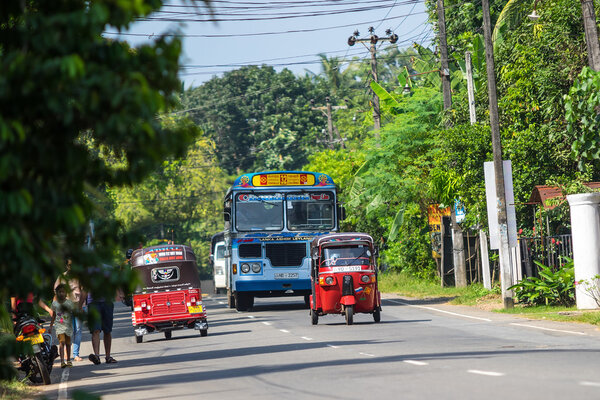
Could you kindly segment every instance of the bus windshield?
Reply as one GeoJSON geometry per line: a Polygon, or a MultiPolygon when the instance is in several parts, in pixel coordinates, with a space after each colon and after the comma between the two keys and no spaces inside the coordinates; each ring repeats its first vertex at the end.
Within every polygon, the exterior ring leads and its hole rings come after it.
{"type": "Polygon", "coordinates": [[[287,224],[290,231],[299,230],[330,230],[334,228],[334,205],[335,199],[332,192],[301,192],[297,193],[287,193],[286,200],[287,224]]]}
{"type": "Polygon", "coordinates": [[[249,193],[241,193],[236,195],[235,202],[235,222],[237,231],[259,231],[268,230],[279,231],[283,229],[283,195],[280,193],[267,193],[256,195],[249,193]]]}

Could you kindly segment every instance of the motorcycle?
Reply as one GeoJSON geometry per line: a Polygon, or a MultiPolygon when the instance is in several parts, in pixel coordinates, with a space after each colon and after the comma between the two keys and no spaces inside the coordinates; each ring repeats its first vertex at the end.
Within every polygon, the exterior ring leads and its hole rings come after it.
{"type": "Polygon", "coordinates": [[[20,315],[15,322],[14,331],[17,341],[30,343],[33,350],[33,354],[25,354],[19,355],[18,360],[20,364],[18,369],[25,372],[30,381],[37,384],[42,383],[48,386],[51,382],[50,377],[54,360],[58,355],[58,350],[56,345],[52,344],[53,339],[50,333],[46,331],[38,320],[28,315],[20,315]]]}

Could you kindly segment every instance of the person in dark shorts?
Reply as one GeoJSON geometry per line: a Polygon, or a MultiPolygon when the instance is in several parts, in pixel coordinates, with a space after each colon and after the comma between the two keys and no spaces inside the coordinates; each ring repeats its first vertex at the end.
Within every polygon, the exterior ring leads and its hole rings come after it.
{"type": "Polygon", "coordinates": [[[105,354],[105,362],[109,364],[118,362],[111,356],[113,317],[114,305],[112,301],[107,301],[103,298],[99,299],[95,299],[91,293],[88,293],[86,297],[82,296],[82,303],[85,298],[88,306],[88,313],[99,317],[90,319],[89,328],[92,338],[92,345],[93,353],[87,357],[90,361],[97,365],[101,363],[100,352],[100,332],[103,331],[103,338],[105,354]]]}

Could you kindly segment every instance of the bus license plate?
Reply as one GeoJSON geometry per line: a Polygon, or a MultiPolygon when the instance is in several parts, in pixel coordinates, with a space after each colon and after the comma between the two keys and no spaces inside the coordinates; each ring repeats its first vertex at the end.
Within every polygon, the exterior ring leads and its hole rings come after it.
{"type": "Polygon", "coordinates": [[[197,305],[199,306],[188,306],[188,309],[189,313],[193,314],[196,313],[201,313],[203,312],[203,308],[202,305],[197,305]]]}
{"type": "Polygon", "coordinates": [[[275,273],[274,276],[275,279],[298,279],[299,275],[298,273],[275,273]]]}

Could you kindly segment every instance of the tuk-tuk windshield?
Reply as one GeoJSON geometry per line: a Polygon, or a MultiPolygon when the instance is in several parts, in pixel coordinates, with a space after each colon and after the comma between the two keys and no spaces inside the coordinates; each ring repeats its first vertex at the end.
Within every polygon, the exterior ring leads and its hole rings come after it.
{"type": "Polygon", "coordinates": [[[345,245],[347,246],[333,247],[326,247],[324,250],[322,260],[323,258],[322,266],[337,266],[360,265],[369,265],[370,263],[371,252],[369,247],[365,245],[355,245],[351,246],[345,245]]]}

